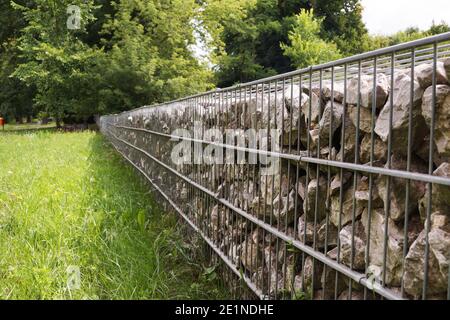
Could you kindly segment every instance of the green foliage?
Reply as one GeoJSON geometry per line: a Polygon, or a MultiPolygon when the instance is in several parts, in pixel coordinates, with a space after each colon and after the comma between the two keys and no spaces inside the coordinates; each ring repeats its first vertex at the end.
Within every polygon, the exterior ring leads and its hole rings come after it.
{"type": "Polygon", "coordinates": [[[388,36],[380,35],[370,36],[369,41],[369,45],[368,50],[373,50],[402,43],[411,41],[434,35],[450,31],[450,27],[447,23],[443,22],[436,24],[433,20],[432,26],[428,30],[422,31],[416,27],[410,27],[404,30],[388,36]]]}
{"type": "Polygon", "coordinates": [[[323,19],[321,35],[324,40],[331,41],[337,44],[339,51],[345,56],[361,53],[367,50],[367,46],[368,32],[362,19],[362,6],[359,0],[315,0],[314,11],[317,16],[323,19]]]}
{"type": "Polygon", "coordinates": [[[228,86],[238,82],[245,82],[279,73],[290,71],[297,66],[299,62],[293,62],[280,45],[282,43],[290,43],[289,35],[298,22],[298,14],[302,9],[309,10],[314,9],[315,16],[322,21],[320,31],[316,38],[329,42],[333,41],[339,50],[345,55],[359,52],[365,49],[365,36],[367,32],[363,23],[361,14],[362,10],[358,0],[318,0],[314,1],[304,0],[258,0],[250,1],[228,0],[211,0],[206,3],[203,18],[206,22],[206,27],[213,39],[215,53],[213,62],[217,65],[218,86],[228,86]],[[234,13],[222,19],[226,11],[234,13]],[[229,11],[229,6],[235,11],[229,11]],[[216,20],[215,16],[222,17],[216,20]],[[209,23],[210,19],[216,22],[209,23]]]}
{"type": "Polygon", "coordinates": [[[15,0],[0,2],[0,114],[10,120],[35,117],[40,111],[59,120],[85,121],[93,115],[124,111],[132,108],[171,100],[210,89],[215,86],[224,87],[290,71],[294,69],[443,32],[450,30],[446,23],[434,24],[424,32],[413,27],[391,36],[369,36],[362,20],[362,7],[359,0],[75,0],[15,0]],[[79,30],[67,29],[67,5],[76,5],[81,8],[82,24],[79,30]],[[198,59],[196,49],[200,44],[208,54],[208,60],[198,59]]]}
{"type": "Polygon", "coordinates": [[[289,45],[281,43],[281,47],[285,55],[289,57],[296,68],[301,68],[337,59],[341,57],[341,55],[335,44],[326,42],[320,38],[321,26],[324,19],[315,18],[312,9],[309,11],[302,9],[300,13],[296,16],[296,20],[292,30],[289,32],[288,36],[290,43],[289,45]]]}
{"type": "Polygon", "coordinates": [[[95,83],[96,75],[89,72],[96,63],[97,52],[90,48],[79,39],[79,35],[85,31],[88,23],[93,20],[92,12],[94,5],[92,0],[87,1],[81,0],[74,1],[70,0],[53,1],[35,0],[33,6],[24,6],[11,2],[14,8],[21,11],[27,24],[22,30],[22,34],[19,40],[19,48],[26,62],[18,65],[13,75],[28,85],[36,87],[35,103],[43,110],[54,116],[59,120],[68,114],[73,113],[81,117],[85,117],[95,113],[95,87],[91,86],[95,83]],[[81,10],[81,30],[71,30],[67,28],[67,9],[68,5],[78,5],[81,10]]]}
{"type": "Polygon", "coordinates": [[[165,101],[212,88],[212,73],[195,59],[190,48],[194,43],[194,27],[192,23],[197,6],[193,0],[157,1],[133,0],[135,1],[120,1],[115,7],[115,16],[105,23],[103,33],[109,39],[102,42],[108,50],[100,62],[100,68],[103,72],[102,87],[99,93],[104,109],[119,111],[150,104],[165,101]]]}

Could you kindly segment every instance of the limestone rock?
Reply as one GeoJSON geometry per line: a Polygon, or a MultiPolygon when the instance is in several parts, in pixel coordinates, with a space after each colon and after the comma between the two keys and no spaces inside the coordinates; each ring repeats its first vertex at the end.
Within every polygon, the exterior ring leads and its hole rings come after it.
{"type": "MultiPolygon", "coordinates": [[[[347,103],[353,105],[357,105],[359,99],[360,103],[360,106],[366,108],[371,108],[372,106],[374,91],[374,87],[373,83],[374,77],[373,75],[361,75],[360,86],[360,91],[358,87],[359,80],[357,76],[349,81],[347,85],[347,103]]],[[[385,103],[388,97],[389,93],[389,81],[385,74],[381,73],[377,74],[375,94],[376,96],[376,108],[378,109],[382,107],[385,103]]]]}
{"type": "MultiPolygon", "coordinates": [[[[431,135],[427,134],[416,150],[415,153],[421,160],[427,163],[429,160],[430,140],[430,136],[431,135]]],[[[447,162],[450,161],[450,158],[439,155],[436,143],[433,143],[433,162],[436,167],[440,166],[443,162],[447,162]]]]}
{"type": "MultiPolygon", "coordinates": [[[[423,90],[417,81],[413,80],[407,74],[400,74],[395,78],[394,87],[391,94],[393,94],[392,127],[392,151],[399,153],[406,154],[408,142],[409,113],[412,109],[412,145],[416,147],[426,134],[426,129],[420,108],[422,101],[423,90]],[[413,102],[411,105],[410,96],[411,81],[413,81],[413,102]]],[[[376,122],[375,131],[384,142],[388,142],[391,105],[389,99],[381,111],[376,122]]]]}
{"type": "Polygon", "coordinates": [[[321,287],[321,277],[323,270],[323,264],[319,262],[319,261],[308,256],[305,260],[304,265],[302,271],[302,275],[304,278],[304,282],[303,286],[306,292],[310,292],[311,289],[320,289],[321,287]],[[312,287],[314,283],[314,288],[312,287]]]}
{"type": "Polygon", "coordinates": [[[334,132],[341,126],[342,122],[342,115],[344,111],[344,106],[336,102],[332,104],[330,100],[326,105],[321,119],[319,123],[319,134],[321,142],[321,146],[327,146],[329,141],[330,129],[331,131],[331,136],[333,136],[334,132]]]}
{"type": "Polygon", "coordinates": [[[298,225],[298,236],[300,240],[304,243],[309,244],[313,244],[314,238],[314,232],[316,235],[316,248],[323,248],[326,241],[328,247],[336,245],[337,241],[337,228],[330,223],[327,224],[326,219],[317,224],[315,229],[313,220],[307,220],[306,224],[304,219],[305,217],[304,215],[299,218],[298,225]],[[306,229],[306,241],[305,238],[305,227],[306,229]]]}
{"type": "Polygon", "coordinates": [[[446,71],[447,79],[449,79],[450,81],[450,57],[448,57],[444,59],[444,67],[446,71]]]}
{"type": "MultiPolygon", "coordinates": [[[[331,209],[330,220],[337,228],[339,225],[339,217],[341,217],[340,225],[342,227],[352,221],[353,211],[353,186],[344,191],[342,202],[342,214],[340,215],[341,206],[340,202],[340,198],[339,194],[331,197],[331,209]]],[[[355,215],[355,220],[359,217],[363,211],[364,207],[356,202],[355,215]]]]}
{"type": "MultiPolygon", "coordinates": [[[[356,128],[353,123],[349,117],[345,117],[345,120],[343,128],[344,132],[344,139],[343,146],[336,157],[338,161],[352,162],[353,163],[355,159],[356,136],[356,128]],[[344,152],[344,155],[341,153],[344,152]]],[[[341,141],[341,137],[339,140],[341,141]]]]}
{"type": "MultiPolygon", "coordinates": [[[[383,163],[385,163],[387,159],[387,146],[379,137],[375,135],[374,140],[373,150],[374,148],[373,160],[375,161],[377,160],[383,163]]],[[[370,159],[372,147],[371,136],[368,134],[364,136],[360,145],[360,159],[361,163],[365,164],[370,162],[370,159]]]]}
{"type": "Polygon", "coordinates": [[[336,282],[336,270],[328,266],[322,266],[323,271],[320,278],[321,282],[321,286],[323,291],[322,293],[325,300],[335,299],[335,293],[338,296],[347,288],[345,276],[338,273],[336,282]]]}
{"type": "Polygon", "coordinates": [[[364,270],[365,266],[365,254],[366,244],[365,242],[366,236],[364,232],[364,228],[361,222],[356,221],[353,229],[351,224],[347,225],[341,230],[339,234],[340,242],[340,261],[344,264],[348,266],[352,266],[352,259],[353,261],[353,269],[358,270],[364,270]],[[352,233],[354,237],[354,239],[352,243],[352,233]],[[353,257],[352,254],[352,248],[354,248],[353,253],[353,257]]]}
{"type": "MultiPolygon", "coordinates": [[[[358,120],[358,108],[353,106],[349,106],[348,109],[348,116],[351,121],[356,129],[358,126],[358,122],[359,124],[359,128],[362,132],[366,133],[370,133],[372,130],[372,113],[371,109],[363,108],[361,107],[359,110],[359,123],[358,120]]],[[[376,120],[376,115],[373,121],[375,122],[376,120]]],[[[354,140],[354,135],[353,138],[354,140]]]]}
{"type": "MultiPolygon", "coordinates": [[[[322,81],[322,99],[329,101],[333,96],[333,100],[342,103],[344,98],[344,85],[341,83],[335,81],[333,84],[330,80],[325,80],[327,81],[322,81]]],[[[318,94],[318,90],[317,89],[316,91],[314,87],[312,91],[318,94]]]]}
{"type": "MultiPolygon", "coordinates": [[[[428,278],[428,287],[427,294],[430,296],[436,296],[441,298],[445,298],[448,284],[448,273],[450,257],[450,224],[447,216],[437,215],[432,218],[439,221],[434,221],[431,230],[428,235],[429,243],[428,278]]],[[[424,277],[424,264],[426,240],[426,232],[424,229],[410,248],[405,260],[404,288],[407,293],[415,297],[421,296],[424,277]]]]}
{"type": "MultiPolygon", "coordinates": [[[[425,89],[432,85],[433,71],[434,67],[432,62],[427,64],[423,64],[419,65],[414,69],[417,80],[422,88],[425,89]]],[[[438,60],[436,71],[436,78],[437,84],[447,84],[448,80],[445,67],[444,66],[444,62],[438,60]]]]}
{"type": "Polygon", "coordinates": [[[280,194],[274,199],[273,204],[273,214],[275,219],[282,225],[289,224],[293,222],[294,218],[295,210],[294,212],[295,206],[295,196],[296,198],[295,190],[291,190],[288,196],[284,197],[280,194]]]}
{"type": "Polygon", "coordinates": [[[256,272],[257,271],[257,267],[261,264],[262,258],[260,250],[258,246],[254,244],[252,240],[247,240],[242,243],[242,246],[240,256],[242,263],[246,269],[252,272],[256,272]]]}
{"type": "MultiPolygon", "coordinates": [[[[433,184],[431,189],[432,197],[432,208],[431,206],[432,213],[437,212],[441,212],[450,216],[450,187],[445,185],[437,184],[433,184]]],[[[423,199],[419,203],[419,210],[422,220],[425,220],[427,215],[428,197],[428,185],[427,183],[423,199]]],[[[448,178],[450,178],[450,164],[445,162],[440,165],[433,173],[433,175],[448,178]]]]}
{"type": "MultiPolygon", "coordinates": [[[[387,218],[388,237],[387,246],[386,275],[386,284],[393,286],[400,286],[402,274],[403,250],[403,231],[396,225],[392,219],[387,218]]],[[[384,211],[381,209],[376,209],[372,210],[370,220],[370,233],[369,230],[369,219],[368,210],[366,209],[362,215],[361,221],[364,227],[364,231],[366,235],[370,235],[370,240],[369,265],[382,268],[384,255],[384,245],[385,225],[386,221],[384,211]]]]}
{"type": "Polygon", "coordinates": [[[325,218],[326,214],[326,197],[327,183],[326,179],[320,177],[319,180],[315,179],[311,180],[308,185],[307,189],[306,198],[303,204],[303,210],[307,216],[308,221],[313,221],[316,213],[316,193],[318,198],[317,205],[317,221],[320,221],[325,218]]]}
{"type": "MultiPolygon", "coordinates": [[[[395,221],[399,221],[403,220],[405,214],[406,196],[405,187],[406,189],[406,180],[398,178],[391,177],[391,184],[388,192],[387,187],[388,178],[387,176],[382,176],[377,181],[377,183],[379,194],[385,205],[389,202],[390,210],[390,217],[395,221]],[[389,191],[389,199],[386,197],[389,191]]],[[[408,213],[410,213],[417,209],[418,200],[422,198],[425,192],[426,184],[420,181],[412,180],[410,182],[410,191],[409,198],[410,200],[408,213]]],[[[391,168],[397,170],[406,170],[407,166],[406,159],[402,157],[393,155],[391,159],[391,168]]],[[[411,172],[427,173],[426,165],[414,156],[411,160],[411,172]]]]}
{"type": "Polygon", "coordinates": [[[375,182],[376,181],[372,181],[372,196],[370,198],[370,193],[369,178],[365,176],[362,176],[357,183],[357,189],[355,193],[355,197],[359,205],[368,208],[369,206],[369,199],[371,198],[371,208],[383,208],[384,204],[383,201],[379,195],[378,188],[375,182]]]}
{"type": "Polygon", "coordinates": [[[351,295],[350,295],[348,290],[345,290],[340,296],[339,294],[338,300],[364,300],[364,292],[358,291],[352,291],[351,295]]]}
{"type": "MultiPolygon", "coordinates": [[[[434,143],[435,142],[439,155],[450,159],[450,86],[444,85],[437,85],[436,88],[435,122],[434,143]]],[[[429,87],[424,93],[422,107],[422,114],[428,126],[431,127],[433,87],[429,87]]]]}
{"type": "Polygon", "coordinates": [[[345,189],[352,176],[351,172],[345,171],[342,176],[342,182],[341,180],[341,176],[340,174],[336,174],[332,179],[330,185],[330,195],[334,196],[339,194],[339,191],[341,187],[345,189]]]}

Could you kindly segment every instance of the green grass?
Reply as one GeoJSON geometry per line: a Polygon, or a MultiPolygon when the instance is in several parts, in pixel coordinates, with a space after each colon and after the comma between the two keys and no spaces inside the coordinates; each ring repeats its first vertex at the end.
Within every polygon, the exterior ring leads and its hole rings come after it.
{"type": "Polygon", "coordinates": [[[201,267],[191,259],[177,219],[173,214],[164,213],[155,204],[148,187],[132,168],[124,163],[113,149],[100,134],[92,132],[67,133],[23,131],[19,133],[0,133],[0,299],[189,299],[228,298],[227,294],[208,273],[204,273],[201,267]],[[81,288],[71,288],[68,284],[69,274],[66,269],[71,266],[79,267],[81,274],[81,288]]]}
{"type": "MultiPolygon", "coordinates": [[[[52,122],[45,125],[40,125],[36,123],[24,124],[6,124],[4,130],[6,131],[10,131],[35,130],[43,130],[56,128],[56,123],[52,122]]],[[[0,132],[1,132],[3,128],[0,127],[0,132]]]]}

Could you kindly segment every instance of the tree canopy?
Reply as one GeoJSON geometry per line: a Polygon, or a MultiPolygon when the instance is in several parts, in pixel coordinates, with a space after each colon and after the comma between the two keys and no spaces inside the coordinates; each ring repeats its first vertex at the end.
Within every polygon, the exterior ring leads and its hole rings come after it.
{"type": "Polygon", "coordinates": [[[359,0],[14,0],[0,2],[0,114],[9,120],[35,117],[39,113],[64,121],[86,121],[91,115],[123,111],[136,107],[170,100],[210,89],[216,86],[222,87],[249,81],[354,54],[450,30],[445,23],[434,23],[430,29],[423,31],[411,28],[391,36],[370,36],[362,20],[362,7],[359,0]],[[198,59],[199,51],[204,52],[205,59],[198,59]]]}

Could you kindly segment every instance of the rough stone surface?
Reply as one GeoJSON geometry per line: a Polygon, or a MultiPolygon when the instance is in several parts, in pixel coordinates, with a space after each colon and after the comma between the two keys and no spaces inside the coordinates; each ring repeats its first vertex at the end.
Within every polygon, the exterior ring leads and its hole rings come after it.
{"type": "MultiPolygon", "coordinates": [[[[450,257],[450,223],[447,216],[438,215],[434,215],[431,230],[428,235],[429,242],[428,277],[428,288],[427,292],[429,296],[434,296],[438,298],[445,298],[448,284],[447,282],[450,257]]],[[[414,297],[419,298],[422,292],[424,277],[424,264],[426,240],[426,232],[424,229],[411,247],[406,257],[405,264],[404,284],[406,292],[414,297]]]]}
{"type": "Polygon", "coordinates": [[[449,79],[450,81],[450,57],[444,59],[444,67],[446,71],[447,79],[449,79]]]}
{"type": "Polygon", "coordinates": [[[326,196],[327,182],[324,178],[320,177],[319,180],[315,179],[311,180],[308,185],[307,189],[306,198],[303,204],[303,210],[307,216],[308,221],[314,221],[315,213],[318,222],[325,218],[326,214],[326,196]],[[317,209],[316,206],[316,194],[317,196],[317,209]]]}
{"type": "MultiPolygon", "coordinates": [[[[378,190],[381,198],[386,206],[390,205],[390,217],[395,221],[401,221],[404,217],[406,209],[406,194],[405,190],[406,186],[406,180],[398,178],[390,178],[391,182],[388,192],[388,177],[382,176],[377,181],[378,190]],[[389,192],[389,200],[387,195],[389,192]]],[[[409,201],[410,199],[408,214],[416,210],[418,201],[422,198],[425,192],[426,183],[415,180],[410,180],[410,186],[409,201]]],[[[391,159],[391,168],[397,170],[406,170],[407,166],[406,159],[402,157],[393,155],[391,159]]],[[[425,164],[417,158],[411,158],[411,172],[426,173],[427,169],[425,164]]]]}
{"type": "Polygon", "coordinates": [[[356,136],[356,128],[353,123],[349,117],[345,117],[344,127],[343,125],[340,130],[344,130],[344,138],[343,147],[341,144],[341,149],[337,155],[335,160],[349,162],[354,162],[355,158],[356,136]],[[344,155],[341,154],[344,152],[344,155]]]}
{"type": "MultiPolygon", "coordinates": [[[[373,159],[375,161],[379,161],[385,163],[387,159],[387,145],[380,138],[375,135],[374,138],[373,150],[374,148],[373,159]]],[[[360,162],[363,164],[369,163],[370,161],[372,146],[371,138],[370,133],[364,136],[360,145],[360,162]]]]}
{"type": "MultiPolygon", "coordinates": [[[[339,215],[341,218],[340,225],[342,227],[352,221],[353,211],[353,188],[349,188],[343,193],[342,206],[342,214],[340,215],[341,206],[340,203],[340,198],[339,194],[331,197],[331,208],[330,219],[331,223],[338,227],[339,225],[339,215]]],[[[355,215],[355,220],[359,217],[363,211],[364,207],[357,203],[356,202],[355,215]]]]}
{"type": "Polygon", "coordinates": [[[364,228],[361,222],[357,221],[354,226],[354,229],[351,224],[346,226],[339,232],[340,244],[340,261],[348,266],[352,266],[356,270],[364,270],[365,264],[365,252],[366,244],[365,242],[366,236],[364,232],[364,228]],[[354,250],[352,255],[352,247],[354,250]]]}
{"type": "Polygon", "coordinates": [[[334,196],[338,195],[341,188],[341,187],[345,189],[347,187],[347,183],[349,182],[352,175],[351,173],[346,171],[347,172],[343,172],[342,178],[342,182],[341,180],[341,176],[340,174],[336,174],[332,179],[330,185],[330,193],[333,197],[334,196]]]}
{"type": "MultiPolygon", "coordinates": [[[[450,187],[444,185],[438,184],[433,184],[431,191],[432,195],[432,202],[431,213],[438,212],[449,215],[450,217],[450,187]]],[[[430,186],[426,185],[426,191],[424,192],[424,196],[419,202],[419,209],[420,215],[423,221],[427,218],[427,214],[429,187],[430,186]]],[[[448,178],[450,178],[450,164],[445,162],[440,165],[433,173],[433,175],[448,178]]]]}
{"type": "MultiPolygon", "coordinates": [[[[422,64],[416,67],[415,68],[415,75],[421,87],[425,89],[432,85],[433,71],[434,67],[432,62],[428,64],[422,64]]],[[[436,71],[436,78],[437,84],[447,84],[448,80],[445,67],[444,66],[444,62],[438,60],[436,71]]]]}
{"type": "Polygon", "coordinates": [[[253,241],[245,241],[242,245],[241,252],[241,260],[244,267],[250,271],[256,271],[259,264],[261,264],[262,258],[261,253],[257,245],[254,244],[253,241]]]}
{"type": "MultiPolygon", "coordinates": [[[[417,146],[417,143],[421,141],[426,134],[426,128],[425,123],[421,114],[421,109],[423,90],[417,81],[413,81],[413,103],[411,104],[410,96],[411,78],[405,74],[400,74],[395,79],[393,91],[392,126],[392,151],[399,153],[406,154],[408,143],[408,135],[409,117],[410,109],[412,112],[412,146],[417,146]]],[[[384,142],[388,142],[390,134],[389,130],[391,106],[389,99],[381,111],[376,122],[375,131],[384,142]]]]}
{"type": "MultiPolygon", "coordinates": [[[[364,231],[366,235],[370,235],[370,251],[369,255],[370,261],[369,265],[379,268],[383,268],[384,248],[384,240],[386,221],[384,211],[381,209],[372,210],[369,221],[369,214],[367,208],[362,215],[361,221],[364,227],[364,231]],[[369,223],[370,221],[370,231],[369,228],[369,223]]],[[[403,246],[403,241],[404,239],[402,230],[396,225],[392,219],[387,218],[388,237],[387,246],[386,275],[386,284],[393,286],[399,286],[401,282],[402,272],[403,246]]]]}
{"type": "Polygon", "coordinates": [[[370,133],[372,130],[372,113],[371,109],[363,108],[359,108],[359,123],[358,120],[358,108],[353,106],[350,106],[347,108],[348,112],[348,116],[351,121],[356,129],[358,126],[358,122],[359,124],[359,128],[362,132],[366,133],[370,133]]]}
{"type": "Polygon", "coordinates": [[[330,100],[326,105],[321,119],[319,123],[319,133],[321,146],[327,146],[329,141],[330,129],[331,131],[331,137],[334,133],[339,127],[342,123],[342,115],[344,111],[343,105],[336,102],[332,104],[330,100]]]}
{"type": "Polygon", "coordinates": [[[314,232],[316,235],[316,248],[323,248],[326,242],[328,247],[336,245],[337,241],[337,228],[333,225],[331,223],[327,223],[326,219],[317,224],[315,229],[314,226],[314,221],[307,220],[306,224],[303,216],[299,218],[298,225],[298,238],[304,243],[312,245],[314,241],[314,232]],[[306,239],[305,236],[305,227],[306,229],[306,239]]]}
{"type": "MultiPolygon", "coordinates": [[[[436,85],[435,123],[434,140],[439,155],[450,159],[450,86],[444,85],[436,85]]],[[[424,93],[422,107],[422,114],[429,128],[432,124],[433,88],[429,87],[424,93]]]]}
{"type": "Polygon", "coordinates": [[[389,83],[388,79],[385,74],[379,73],[378,72],[376,82],[376,88],[374,92],[373,84],[374,76],[372,75],[361,75],[360,82],[358,77],[352,79],[348,82],[347,89],[347,103],[353,105],[358,105],[358,99],[361,107],[370,108],[372,107],[373,97],[375,92],[376,98],[376,108],[378,109],[382,107],[386,101],[388,97],[389,93],[389,83]]]}

